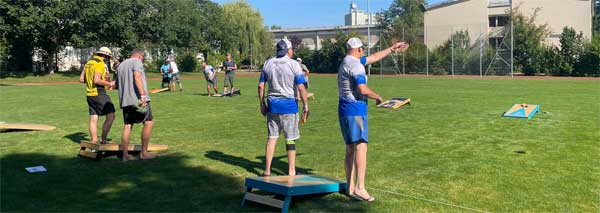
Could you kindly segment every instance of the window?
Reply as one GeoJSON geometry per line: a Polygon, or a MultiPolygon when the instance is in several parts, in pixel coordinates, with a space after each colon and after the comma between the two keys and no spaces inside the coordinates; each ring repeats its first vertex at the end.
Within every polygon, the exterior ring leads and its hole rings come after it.
{"type": "Polygon", "coordinates": [[[510,17],[502,15],[504,16],[490,16],[488,19],[489,23],[489,27],[502,27],[508,24],[509,22],[509,18],[510,17]]]}

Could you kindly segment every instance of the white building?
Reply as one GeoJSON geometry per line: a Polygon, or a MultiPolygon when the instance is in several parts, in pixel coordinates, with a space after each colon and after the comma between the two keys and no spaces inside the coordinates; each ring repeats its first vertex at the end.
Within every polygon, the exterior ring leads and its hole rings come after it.
{"type": "Polygon", "coordinates": [[[549,44],[558,45],[559,41],[560,35],[564,27],[572,27],[579,33],[581,31],[586,39],[590,39],[592,35],[592,19],[593,13],[592,0],[450,0],[439,3],[430,5],[426,7],[424,24],[425,36],[425,42],[431,50],[447,41],[454,32],[465,30],[469,32],[470,39],[472,43],[486,40],[492,45],[496,45],[502,42],[505,34],[503,31],[505,25],[509,25],[510,21],[507,12],[513,9],[517,9],[526,16],[532,16],[537,10],[536,24],[541,25],[546,24],[550,32],[545,41],[549,44]]]}
{"type": "Polygon", "coordinates": [[[378,24],[378,21],[376,15],[359,10],[357,4],[353,3],[351,3],[349,13],[345,15],[345,25],[347,26],[368,25],[369,23],[369,17],[371,17],[371,24],[376,25],[378,24]]]}

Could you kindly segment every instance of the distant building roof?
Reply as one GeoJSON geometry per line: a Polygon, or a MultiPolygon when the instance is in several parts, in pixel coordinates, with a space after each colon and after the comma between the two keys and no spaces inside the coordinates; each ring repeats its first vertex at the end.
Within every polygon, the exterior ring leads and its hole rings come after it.
{"type": "Polygon", "coordinates": [[[380,27],[379,25],[373,25],[375,24],[371,25],[360,25],[346,26],[326,27],[306,28],[295,28],[285,29],[269,30],[269,32],[274,33],[283,33],[302,32],[318,31],[333,30],[343,30],[360,29],[370,27],[376,29],[380,27]]]}
{"type": "MultiPolygon", "coordinates": [[[[440,8],[460,3],[465,2],[471,0],[447,0],[441,2],[425,6],[424,7],[425,10],[431,10],[440,8]]],[[[508,6],[512,5],[512,0],[488,0],[488,7],[497,7],[508,6]]]]}

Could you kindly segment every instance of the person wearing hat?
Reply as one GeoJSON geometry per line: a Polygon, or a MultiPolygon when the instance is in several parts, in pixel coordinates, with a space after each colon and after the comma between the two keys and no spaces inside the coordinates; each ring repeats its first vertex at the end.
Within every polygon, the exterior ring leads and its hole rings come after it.
{"type": "Polygon", "coordinates": [[[94,53],[93,57],[85,64],[80,81],[83,81],[86,85],[86,97],[88,105],[90,120],[89,124],[90,140],[91,143],[97,143],[97,123],[100,116],[106,116],[106,118],[102,128],[101,141],[102,144],[107,143],[107,136],[110,130],[115,117],[114,113],[115,109],[113,104],[105,89],[114,89],[115,82],[109,80],[109,72],[108,67],[105,61],[109,61],[112,54],[111,50],[104,46],[94,53]]]}
{"type": "Polygon", "coordinates": [[[160,73],[161,73],[163,77],[162,76],[161,88],[165,88],[165,83],[168,87],[169,86],[171,79],[171,71],[170,73],[171,68],[169,59],[166,59],[163,64],[160,68],[160,73]]]}
{"type": "Polygon", "coordinates": [[[286,149],[288,157],[288,175],[296,175],[295,166],[296,149],[295,142],[300,136],[298,124],[299,121],[305,122],[309,113],[308,108],[307,94],[304,85],[305,80],[304,75],[300,66],[295,60],[291,59],[294,53],[291,42],[286,39],[282,39],[276,45],[277,52],[275,57],[266,61],[261,72],[258,88],[259,101],[261,113],[267,118],[267,127],[268,137],[265,152],[265,169],[263,175],[268,177],[271,173],[271,165],[276,145],[280,132],[283,132],[286,142],[286,149]],[[301,120],[299,119],[297,101],[295,97],[297,87],[303,104],[303,111],[301,120]],[[269,86],[265,98],[265,83],[269,86]]]}
{"type": "Polygon", "coordinates": [[[180,92],[183,92],[183,87],[179,77],[179,70],[177,65],[174,59],[173,58],[169,58],[168,61],[169,61],[170,69],[170,84],[174,83],[175,82],[177,83],[180,89],[180,92]]]}
{"type": "Polygon", "coordinates": [[[358,200],[362,200],[370,202],[374,201],[374,197],[370,196],[365,187],[365,180],[367,157],[368,131],[367,106],[367,99],[375,99],[377,105],[383,101],[382,97],[376,93],[367,86],[367,78],[364,65],[374,63],[384,58],[394,51],[406,51],[410,45],[403,42],[396,43],[392,46],[384,50],[378,52],[368,57],[363,56],[364,52],[363,44],[361,40],[357,38],[350,38],[347,42],[347,55],[343,60],[338,70],[338,78],[339,100],[338,110],[339,120],[342,136],[346,145],[345,166],[345,170],[348,187],[348,195],[358,200]]]}
{"type": "Polygon", "coordinates": [[[211,93],[211,89],[215,90],[214,91],[214,94],[217,95],[218,93],[217,76],[213,66],[209,65],[208,64],[206,61],[202,61],[202,65],[203,71],[207,85],[207,96],[212,96],[211,93]]]}
{"type": "MultiPolygon", "coordinates": [[[[308,89],[309,87],[309,81],[308,76],[310,72],[305,64],[302,63],[302,59],[299,57],[295,60],[299,63],[304,74],[305,80],[305,84],[304,82],[305,89],[308,89]]],[[[300,99],[299,93],[297,93],[297,99],[300,99]]]]}
{"type": "Polygon", "coordinates": [[[134,124],[139,123],[143,124],[141,135],[142,147],[139,158],[142,159],[151,159],[157,156],[148,152],[148,147],[153,127],[153,117],[150,102],[151,102],[148,91],[144,65],[143,63],[144,57],[144,51],[140,49],[134,49],[131,53],[130,58],[122,61],[117,69],[117,86],[119,93],[120,106],[123,112],[124,125],[121,137],[122,147],[122,160],[125,161],[129,160],[128,149],[130,138],[130,134],[134,124]]]}

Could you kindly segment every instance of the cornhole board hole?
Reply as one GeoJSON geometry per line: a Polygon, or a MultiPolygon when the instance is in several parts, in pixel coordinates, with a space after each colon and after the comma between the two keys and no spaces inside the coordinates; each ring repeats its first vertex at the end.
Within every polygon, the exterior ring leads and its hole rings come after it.
{"type": "Polygon", "coordinates": [[[241,204],[243,208],[246,201],[250,201],[278,208],[280,208],[282,212],[288,212],[292,197],[294,196],[331,193],[336,192],[344,193],[346,190],[346,183],[333,179],[311,175],[298,175],[294,176],[277,176],[255,177],[249,177],[245,179],[245,184],[246,190],[241,204]],[[253,188],[262,192],[273,193],[273,195],[264,195],[253,192],[253,188]],[[276,195],[285,197],[284,200],[276,199],[276,195]]]}
{"type": "MultiPolygon", "coordinates": [[[[225,94],[215,94],[209,97],[221,97],[228,96],[232,93],[230,92],[229,92],[225,94]]],[[[236,95],[241,95],[241,90],[237,89],[235,89],[233,93],[234,95],[238,94],[236,95]]]]}
{"type": "Polygon", "coordinates": [[[539,111],[539,105],[519,104],[514,104],[508,111],[503,114],[503,118],[504,117],[525,118],[530,119],[539,111]]]}
{"type": "MultiPolygon", "coordinates": [[[[80,141],[80,147],[79,156],[87,157],[94,159],[99,159],[116,155],[118,156],[122,154],[121,144],[109,142],[108,144],[99,144],[91,143],[87,141],[80,141]]],[[[153,144],[149,144],[148,149],[151,152],[164,151],[168,149],[168,145],[153,144]]],[[[131,141],[128,147],[128,152],[131,154],[139,154],[142,148],[141,144],[131,144],[131,141]]]]}
{"type": "Polygon", "coordinates": [[[150,93],[153,94],[162,92],[169,91],[169,88],[167,87],[165,88],[154,88],[150,90],[150,93]]]}
{"type": "Polygon", "coordinates": [[[0,129],[17,130],[23,130],[42,131],[47,131],[56,129],[56,127],[47,125],[39,124],[16,123],[10,123],[0,122],[0,129]]]}
{"type": "Polygon", "coordinates": [[[411,99],[409,98],[401,97],[399,98],[392,98],[378,105],[377,106],[377,107],[382,108],[386,108],[397,109],[405,105],[410,105],[411,101],[411,99]]]}

